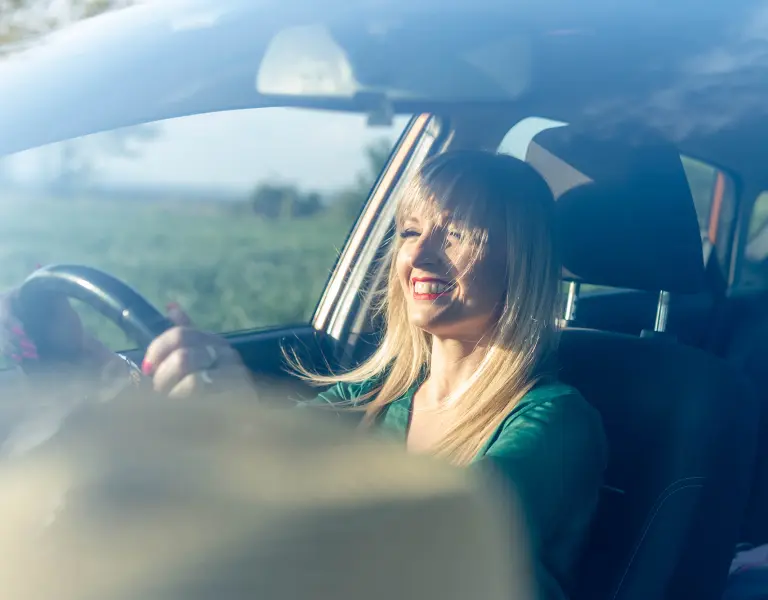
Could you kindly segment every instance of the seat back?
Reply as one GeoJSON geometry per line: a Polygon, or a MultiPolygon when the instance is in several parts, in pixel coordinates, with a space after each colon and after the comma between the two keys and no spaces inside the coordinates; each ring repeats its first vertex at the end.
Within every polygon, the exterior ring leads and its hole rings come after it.
{"type": "MultiPolygon", "coordinates": [[[[586,600],[654,600],[662,598],[720,598],[749,492],[757,440],[757,405],[740,375],[718,358],[674,341],[664,334],[643,337],[589,330],[565,329],[560,348],[561,379],[577,388],[601,412],[611,451],[603,492],[593,529],[578,575],[573,597],[586,600]]],[[[571,277],[591,283],[656,292],[687,293],[700,291],[704,279],[703,253],[695,209],[678,152],[674,147],[644,131],[621,132],[621,142],[584,136],[566,127],[545,131],[535,138],[527,157],[559,195],[557,206],[564,266],[571,277]],[[577,172],[576,185],[567,185],[559,175],[577,172]]]]}
{"type": "Polygon", "coordinates": [[[601,412],[611,451],[603,493],[590,540],[579,573],[575,598],[637,600],[669,598],[719,598],[739,534],[741,518],[746,506],[755,454],[757,405],[738,375],[720,360],[701,351],[657,338],[642,338],[598,331],[573,329],[564,331],[561,344],[561,378],[581,391],[601,412]],[[680,593],[665,595],[672,588],[680,593]]]}
{"type": "Polygon", "coordinates": [[[758,443],[757,459],[750,502],[742,528],[741,541],[756,546],[768,543],[768,396],[766,392],[768,387],[768,318],[764,313],[765,297],[749,299],[749,304],[734,304],[725,308],[724,321],[729,324],[730,336],[724,352],[728,361],[747,376],[760,403],[760,431],[758,443]]]}

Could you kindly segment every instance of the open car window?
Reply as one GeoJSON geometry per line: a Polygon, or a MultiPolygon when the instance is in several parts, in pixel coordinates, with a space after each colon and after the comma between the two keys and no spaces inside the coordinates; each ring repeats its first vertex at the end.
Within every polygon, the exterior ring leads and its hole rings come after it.
{"type": "MultiPolygon", "coordinates": [[[[389,127],[368,127],[365,116],[309,109],[258,108],[188,116],[107,131],[38,147],[0,158],[0,286],[4,289],[19,283],[39,264],[84,264],[101,269],[127,282],[162,311],[169,303],[177,302],[200,327],[217,332],[231,332],[309,323],[343,244],[395,142],[407,123],[407,118],[396,118],[389,127]]],[[[116,350],[135,346],[113,325],[90,309],[81,310],[87,327],[116,350]]]]}

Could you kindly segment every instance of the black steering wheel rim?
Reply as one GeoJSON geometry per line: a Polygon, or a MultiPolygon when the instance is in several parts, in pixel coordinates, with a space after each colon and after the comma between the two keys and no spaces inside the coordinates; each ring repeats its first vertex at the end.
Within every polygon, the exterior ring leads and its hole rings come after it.
{"type": "Polygon", "coordinates": [[[156,337],[171,327],[173,323],[140,294],[124,282],[101,270],[81,265],[69,265],[64,264],[47,266],[37,270],[26,279],[19,289],[19,308],[26,311],[28,307],[40,306],[45,297],[54,294],[60,294],[68,298],[81,301],[109,319],[142,348],[146,348],[156,337]]]}

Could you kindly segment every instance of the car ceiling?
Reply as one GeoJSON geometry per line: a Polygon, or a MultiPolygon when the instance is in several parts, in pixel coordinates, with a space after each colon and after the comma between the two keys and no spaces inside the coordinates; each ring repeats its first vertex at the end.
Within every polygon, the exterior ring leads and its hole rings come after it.
{"type": "Polygon", "coordinates": [[[582,125],[609,134],[629,119],[657,127],[685,153],[702,158],[753,179],[768,182],[763,166],[768,158],[768,76],[768,0],[745,0],[715,3],[587,0],[577,3],[560,0],[424,0],[418,1],[342,0],[199,0],[169,4],[153,3],[90,20],[0,64],[0,124],[3,128],[0,153],[154,118],[269,104],[317,105],[344,110],[371,111],[385,104],[391,112],[437,111],[508,105],[515,114],[548,117],[582,125]],[[322,23],[345,54],[360,88],[349,96],[308,93],[296,95],[257,94],[254,85],[258,65],[270,38],[277,30],[322,23]],[[460,69],[468,51],[488,42],[516,37],[525,41],[525,56],[505,60],[508,55],[485,53],[483,69],[460,69]],[[522,76],[526,79],[511,86],[502,79],[522,76]]]}

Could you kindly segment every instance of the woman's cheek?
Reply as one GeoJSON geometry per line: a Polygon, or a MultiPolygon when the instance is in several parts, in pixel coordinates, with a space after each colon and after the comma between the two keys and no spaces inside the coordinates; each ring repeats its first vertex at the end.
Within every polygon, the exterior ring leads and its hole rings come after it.
{"type": "Polygon", "coordinates": [[[395,265],[397,274],[403,288],[406,291],[409,287],[409,283],[411,267],[410,255],[404,245],[399,250],[396,256],[396,261],[395,265]]]}

